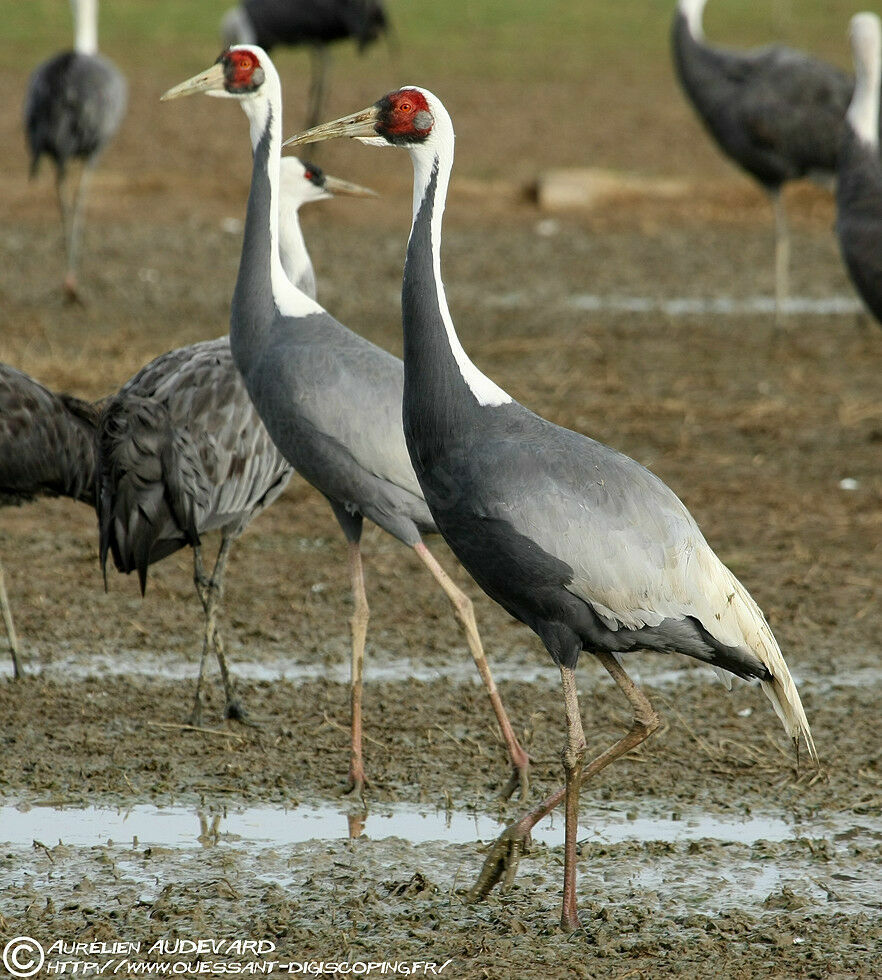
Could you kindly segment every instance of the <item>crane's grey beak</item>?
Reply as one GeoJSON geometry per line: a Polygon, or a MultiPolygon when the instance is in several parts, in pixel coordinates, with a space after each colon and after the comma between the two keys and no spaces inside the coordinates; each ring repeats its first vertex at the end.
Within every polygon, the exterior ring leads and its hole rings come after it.
{"type": "Polygon", "coordinates": [[[330,193],[337,195],[360,197],[375,197],[379,195],[371,189],[325,174],[324,189],[330,193]]]}
{"type": "Polygon", "coordinates": [[[161,97],[160,101],[167,101],[181,97],[196,94],[202,92],[209,93],[225,90],[224,68],[222,64],[216,63],[206,70],[181,83],[165,92],[161,97]]]}
{"type": "Polygon", "coordinates": [[[294,136],[284,142],[282,146],[295,146],[324,141],[340,137],[361,138],[377,138],[376,124],[378,120],[379,111],[375,105],[357,112],[315,127],[294,136]]]}

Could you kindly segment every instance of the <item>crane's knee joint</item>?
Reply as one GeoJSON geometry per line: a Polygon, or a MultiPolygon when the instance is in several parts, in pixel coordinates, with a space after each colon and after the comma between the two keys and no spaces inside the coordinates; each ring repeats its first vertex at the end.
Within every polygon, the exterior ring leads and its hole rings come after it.
{"type": "Polygon", "coordinates": [[[660,724],[660,715],[653,709],[649,708],[646,712],[640,712],[635,714],[634,723],[634,729],[641,734],[643,738],[647,738],[657,730],[660,724]]]}

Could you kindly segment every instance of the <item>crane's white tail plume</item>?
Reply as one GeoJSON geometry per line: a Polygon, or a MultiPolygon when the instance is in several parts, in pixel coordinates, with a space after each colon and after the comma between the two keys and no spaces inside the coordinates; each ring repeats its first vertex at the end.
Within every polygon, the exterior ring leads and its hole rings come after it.
{"type": "Polygon", "coordinates": [[[817,765],[819,760],[811,730],[797,689],[777,642],[761,610],[747,591],[730,572],[735,600],[728,606],[739,622],[739,626],[753,653],[767,668],[772,676],[772,680],[760,680],[762,688],[795,745],[798,754],[800,738],[804,741],[811,759],[817,765]]]}

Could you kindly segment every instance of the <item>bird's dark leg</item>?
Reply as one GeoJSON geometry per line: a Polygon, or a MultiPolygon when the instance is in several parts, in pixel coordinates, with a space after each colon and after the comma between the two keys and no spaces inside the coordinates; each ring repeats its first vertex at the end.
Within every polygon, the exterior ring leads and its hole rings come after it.
{"type": "Polygon", "coordinates": [[[423,542],[419,542],[414,547],[416,552],[444,591],[453,606],[454,612],[465,633],[469,648],[487,691],[510,756],[512,767],[512,774],[500,795],[507,800],[519,786],[521,802],[525,801],[529,792],[529,757],[518,741],[501,700],[484,653],[474,615],[472,603],[468,596],[455,585],[423,542]]]}
{"type": "Polygon", "coordinates": [[[776,327],[782,327],[785,315],[785,310],[789,297],[790,238],[789,229],[783,197],[780,188],[770,192],[774,212],[775,224],[775,307],[776,313],[775,317],[776,327]]]}
{"type": "Polygon", "coordinates": [[[213,644],[220,671],[226,699],[225,718],[242,721],[246,718],[245,709],[235,695],[234,685],[225,657],[222,637],[217,625],[218,609],[223,597],[223,579],[226,565],[235,535],[224,535],[221,544],[209,584],[207,593],[208,605],[206,612],[207,623],[206,630],[213,644]]]}
{"type": "MultiPolygon", "coordinates": [[[[536,808],[504,831],[490,849],[477,881],[469,893],[470,901],[483,899],[497,883],[502,881],[503,890],[507,890],[513,881],[520,858],[529,849],[531,829],[544,817],[557,807],[566,797],[566,787],[562,787],[550,796],[536,808]]],[[[644,694],[629,677],[613,655],[606,653],[595,654],[628,699],[634,711],[634,718],[631,727],[624,737],[586,766],[579,777],[582,783],[641,743],[659,726],[659,717],[644,694]]]]}
{"type": "Polygon", "coordinates": [[[196,544],[193,548],[194,562],[194,585],[203,607],[203,611],[206,622],[199,668],[193,706],[189,719],[189,725],[200,726],[202,722],[202,702],[201,691],[206,661],[211,644],[211,640],[208,631],[208,593],[209,583],[202,559],[200,546],[196,544]]]}
{"type": "Polygon", "coordinates": [[[322,107],[324,102],[330,57],[327,45],[319,44],[311,47],[311,56],[312,68],[310,85],[308,114],[306,128],[311,128],[319,124],[322,118],[322,107]]]}
{"type": "Polygon", "coordinates": [[[347,790],[363,797],[366,784],[362,748],[362,702],[364,653],[369,616],[369,607],[367,603],[359,541],[349,541],[349,567],[354,606],[351,622],[352,650],[351,673],[351,756],[347,790]]]}
{"type": "Polygon", "coordinates": [[[4,621],[10,647],[13,666],[13,679],[19,679],[23,677],[24,673],[20,657],[20,650],[5,585],[5,578],[2,564],[0,564],[0,609],[4,621]]]}

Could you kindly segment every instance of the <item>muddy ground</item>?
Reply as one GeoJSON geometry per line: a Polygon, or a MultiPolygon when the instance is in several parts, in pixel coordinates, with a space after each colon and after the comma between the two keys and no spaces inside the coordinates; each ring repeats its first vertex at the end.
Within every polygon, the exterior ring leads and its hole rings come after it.
{"type": "MultiPolygon", "coordinates": [[[[444,270],[451,306],[465,346],[486,373],[539,413],[605,441],[652,467],[686,501],[711,543],[763,606],[800,686],[822,760],[821,774],[797,769],[776,717],[758,689],[741,685],[730,694],[703,668],[671,658],[636,655],[629,660],[664,718],[656,737],[583,790],[588,811],[579,882],[584,931],[558,933],[561,844],[537,843],[510,892],[471,906],[462,900],[483,859],[476,840],[420,842],[371,834],[377,816],[409,807],[511,819],[523,805],[495,799],[507,776],[504,752],[447,605],[414,556],[373,528],[364,541],[371,611],[366,680],[367,823],[352,841],[329,828],[302,842],[210,832],[212,815],[254,807],[328,806],[360,823],[361,804],[341,796],[347,766],[349,597],[344,544],[324,500],[299,481],[247,531],[230,561],[223,629],[252,725],[224,725],[220,692],[213,686],[203,732],[183,731],[199,649],[200,620],[184,551],[154,567],[143,602],[134,580],[112,575],[103,593],[93,513],[65,500],[0,512],[0,548],[30,676],[20,683],[0,681],[0,805],[20,808],[179,806],[193,812],[192,841],[107,840],[98,811],[91,844],[67,844],[63,812],[54,838],[0,845],[0,933],[52,942],[226,938],[270,940],[278,960],[449,960],[445,976],[874,976],[882,959],[882,775],[879,764],[882,543],[882,330],[853,313],[794,313],[778,335],[768,314],[622,310],[622,300],[729,299],[743,304],[771,293],[771,219],[763,197],[702,145],[672,148],[650,167],[687,174],[690,193],[673,199],[628,196],[583,213],[543,214],[526,192],[540,155],[505,173],[484,165],[473,103],[462,97],[468,117],[458,151],[481,159],[453,189],[445,230],[444,270]],[[675,822],[693,817],[695,834],[619,839],[610,829],[644,818],[675,822]],[[777,840],[757,831],[728,841],[700,829],[707,818],[749,828],[755,818],[786,825],[777,840]]],[[[23,160],[13,152],[3,165],[10,209],[0,242],[1,357],[52,385],[94,399],[110,393],[144,362],[170,347],[223,333],[237,262],[248,171],[245,125],[235,107],[194,103],[159,114],[151,90],[134,101],[146,124],[129,128],[95,182],[84,270],[87,306],[61,306],[58,237],[48,183],[26,185],[23,160]]],[[[397,299],[408,214],[407,160],[349,146],[324,153],[328,170],[378,186],[380,202],[332,203],[304,216],[323,301],[339,318],[391,350],[400,351],[397,299]]],[[[435,553],[470,593],[508,711],[533,760],[531,801],[558,785],[564,717],[554,670],[535,637],[483,598],[437,540],[435,553]]],[[[821,192],[798,188],[788,196],[794,212],[793,293],[806,300],[853,299],[831,232],[833,205],[821,192]]],[[[602,751],[629,723],[625,703],[588,658],[579,671],[589,749],[602,751]]],[[[543,155],[572,159],[571,141],[560,133],[543,155]]],[[[380,94],[357,92],[339,110],[354,109],[380,94]]]]}

